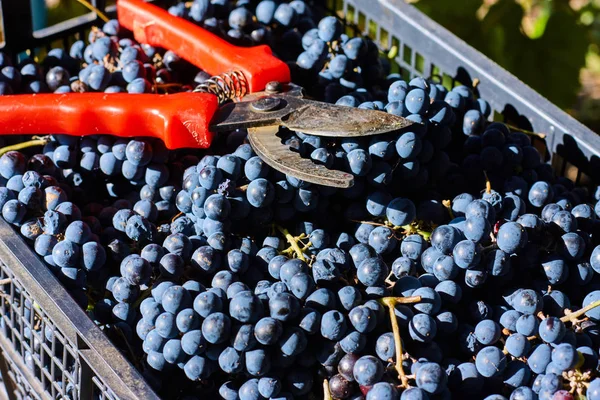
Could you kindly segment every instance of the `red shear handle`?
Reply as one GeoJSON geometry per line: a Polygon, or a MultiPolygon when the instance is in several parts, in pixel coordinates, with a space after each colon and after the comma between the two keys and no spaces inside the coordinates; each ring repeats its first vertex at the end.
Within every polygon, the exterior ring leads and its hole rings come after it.
{"type": "Polygon", "coordinates": [[[117,93],[113,94],[91,93],[80,94],[45,94],[0,96],[0,134],[29,134],[33,135],[62,134],[79,136],[101,134],[110,134],[123,137],[148,136],[162,139],[168,149],[189,147],[198,148],[208,148],[214,135],[209,131],[209,122],[219,106],[215,95],[203,93],[183,93],[167,95],[117,93]]]}
{"type": "Polygon", "coordinates": [[[183,58],[212,75],[216,75],[234,70],[238,70],[243,72],[248,81],[250,91],[255,92],[264,90],[267,83],[274,81],[285,83],[290,82],[290,70],[284,62],[273,56],[269,47],[265,45],[247,48],[235,46],[204,29],[188,21],[170,14],[166,11],[156,6],[140,0],[117,0],[117,10],[119,23],[128,29],[133,31],[135,39],[140,42],[171,50],[183,58]]]}

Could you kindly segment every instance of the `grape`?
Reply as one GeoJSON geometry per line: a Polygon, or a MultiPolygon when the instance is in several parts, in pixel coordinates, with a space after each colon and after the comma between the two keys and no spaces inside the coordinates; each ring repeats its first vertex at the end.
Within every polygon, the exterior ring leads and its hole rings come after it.
{"type": "Polygon", "coordinates": [[[527,234],[524,228],[519,224],[515,222],[507,222],[501,226],[498,232],[497,239],[497,243],[499,248],[505,252],[509,254],[515,253],[519,249],[523,247],[527,241],[527,234]]]}
{"type": "Polygon", "coordinates": [[[491,377],[502,373],[502,372],[506,367],[506,356],[496,347],[489,346],[483,348],[477,353],[476,362],[475,362],[478,372],[485,377],[491,377]]]}
{"type": "Polygon", "coordinates": [[[257,156],[253,156],[247,160],[244,166],[244,173],[246,177],[251,181],[255,180],[259,178],[266,178],[270,170],[267,164],[266,164],[257,156]]]}
{"type": "Polygon", "coordinates": [[[453,250],[453,255],[454,261],[458,267],[465,269],[469,269],[478,265],[481,259],[481,248],[477,244],[470,240],[463,240],[456,244],[453,250]]]}
{"type": "Polygon", "coordinates": [[[186,375],[190,380],[194,381],[207,378],[211,375],[212,371],[211,365],[206,358],[198,355],[193,355],[186,363],[184,367],[184,371],[186,375]]]}
{"type": "Polygon", "coordinates": [[[220,312],[219,312],[208,315],[202,323],[202,333],[205,339],[210,343],[215,344],[222,343],[229,338],[231,326],[231,322],[228,316],[220,312]]]}
{"type": "Polygon", "coordinates": [[[450,254],[455,246],[457,245],[461,238],[460,232],[455,228],[451,226],[447,225],[442,225],[434,230],[431,236],[431,245],[439,251],[444,254],[450,254]]]}
{"type": "Polygon", "coordinates": [[[225,372],[231,374],[241,372],[243,369],[243,356],[232,347],[228,347],[220,353],[218,362],[221,369],[225,372]]]}
{"type": "Polygon", "coordinates": [[[376,358],[372,356],[363,356],[358,359],[355,363],[353,369],[353,376],[357,383],[364,386],[368,386],[372,385],[380,380],[383,373],[383,367],[380,361],[376,358]]]}
{"type": "Polygon", "coordinates": [[[562,321],[555,317],[551,316],[540,322],[538,332],[542,340],[549,343],[557,343],[564,337],[565,333],[565,327],[562,321]]]}
{"type": "Polygon", "coordinates": [[[111,289],[114,299],[121,303],[128,303],[132,302],[136,300],[139,294],[139,287],[135,285],[132,285],[125,279],[121,277],[117,278],[113,285],[111,289]]]}
{"type": "Polygon", "coordinates": [[[428,287],[423,287],[415,290],[412,294],[412,296],[421,296],[422,301],[414,306],[415,309],[423,313],[430,314],[436,314],[439,310],[441,306],[441,300],[439,294],[434,290],[428,287]]]}
{"type": "Polygon", "coordinates": [[[540,374],[545,372],[547,366],[551,361],[551,349],[549,345],[545,344],[541,344],[536,346],[530,354],[527,362],[529,366],[534,373],[540,374]]]}
{"type": "Polygon", "coordinates": [[[92,233],[88,225],[81,221],[72,221],[67,227],[65,231],[65,239],[74,243],[81,245],[88,241],[91,237],[92,233]]]}
{"type": "Polygon", "coordinates": [[[362,284],[366,286],[376,286],[384,284],[385,279],[389,273],[389,269],[386,265],[380,258],[373,257],[367,259],[360,263],[360,265],[357,269],[357,277],[362,284]]]}
{"type": "MultiPolygon", "coordinates": [[[[257,5],[255,13],[257,19],[260,23],[268,25],[273,21],[274,16],[277,6],[275,2],[271,0],[263,0],[257,5]]],[[[264,397],[269,397],[268,395],[264,397]]]]}
{"type": "Polygon", "coordinates": [[[534,291],[530,289],[519,289],[514,292],[506,299],[509,304],[516,310],[522,313],[527,314],[535,314],[540,311],[542,304],[542,300],[538,294],[534,291]]]}
{"type": "Polygon", "coordinates": [[[577,363],[579,357],[576,349],[571,345],[567,343],[562,343],[557,346],[552,353],[552,362],[560,369],[564,371],[574,367],[577,363]]]}
{"type": "Polygon", "coordinates": [[[58,266],[63,267],[73,267],[77,265],[79,260],[80,254],[80,249],[79,245],[66,239],[57,243],[52,250],[52,256],[53,260],[58,266]]]}
{"type": "Polygon", "coordinates": [[[419,388],[430,394],[436,394],[442,392],[446,385],[447,380],[447,376],[444,370],[436,363],[424,363],[417,371],[415,380],[419,388]]]}
{"type": "Polygon", "coordinates": [[[26,222],[20,226],[20,231],[21,235],[30,240],[34,240],[43,233],[43,228],[42,223],[39,219],[35,219],[26,222]]]}
{"type": "Polygon", "coordinates": [[[204,205],[204,211],[206,216],[214,220],[222,221],[226,220],[229,215],[231,208],[229,201],[223,195],[215,194],[210,196],[205,200],[204,205]]]}
{"type": "Polygon", "coordinates": [[[107,259],[106,252],[100,244],[96,242],[88,242],[83,244],[81,248],[81,265],[85,270],[90,271],[97,271],[103,267],[107,259]]]}
{"type": "Polygon", "coordinates": [[[250,375],[257,376],[262,376],[270,372],[271,364],[269,354],[265,350],[261,348],[250,350],[245,353],[245,366],[247,371],[250,375]]]}
{"type": "Polygon", "coordinates": [[[229,313],[231,317],[243,323],[256,321],[263,315],[263,306],[259,299],[250,292],[248,291],[242,291],[233,296],[230,301],[229,308],[229,313]]]}
{"type": "Polygon", "coordinates": [[[418,342],[422,342],[427,343],[431,342],[435,338],[437,331],[437,325],[433,318],[426,314],[416,314],[411,320],[409,324],[409,332],[412,339],[418,342]]]}
{"type": "Polygon", "coordinates": [[[501,329],[499,325],[495,321],[489,320],[481,320],[475,327],[475,335],[480,343],[484,345],[490,345],[496,343],[500,339],[501,333],[501,329]]]}
{"type": "Polygon", "coordinates": [[[121,276],[127,280],[131,285],[142,285],[148,283],[150,276],[151,272],[151,268],[148,262],[143,258],[137,255],[133,254],[132,255],[125,257],[121,263],[120,268],[121,276]]]}
{"type": "Polygon", "coordinates": [[[437,279],[441,281],[455,278],[459,271],[459,270],[451,256],[441,255],[436,260],[433,265],[433,273],[437,279]]]}
{"type": "Polygon", "coordinates": [[[277,396],[280,392],[282,387],[281,381],[279,379],[268,377],[264,377],[259,379],[258,384],[258,392],[264,397],[269,398],[277,396]]]}

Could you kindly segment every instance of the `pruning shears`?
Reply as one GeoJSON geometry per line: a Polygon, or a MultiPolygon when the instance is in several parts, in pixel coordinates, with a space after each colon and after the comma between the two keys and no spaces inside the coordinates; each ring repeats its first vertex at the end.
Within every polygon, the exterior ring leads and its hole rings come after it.
{"type": "Polygon", "coordinates": [[[412,124],[410,120],[380,111],[352,108],[310,100],[303,97],[301,87],[290,83],[290,71],[286,63],[274,56],[269,46],[237,47],[203,28],[142,0],[117,0],[117,14],[120,25],[132,31],[137,42],[171,50],[192,64],[214,76],[192,92],[159,95],[154,94],[95,93],[37,94],[0,96],[0,134],[44,135],[49,133],[82,136],[86,135],[109,134],[122,137],[149,136],[161,139],[169,149],[186,148],[209,148],[215,133],[244,128],[248,129],[248,140],[258,156],[275,169],[308,182],[337,187],[351,187],[354,177],[346,172],[329,169],[302,157],[284,144],[276,134],[281,126],[307,134],[331,137],[353,137],[382,134],[404,128],[412,124]]]}

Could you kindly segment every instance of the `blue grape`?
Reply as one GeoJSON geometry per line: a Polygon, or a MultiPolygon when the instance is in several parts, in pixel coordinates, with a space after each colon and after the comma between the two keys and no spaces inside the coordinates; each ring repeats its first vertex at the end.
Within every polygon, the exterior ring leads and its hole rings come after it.
{"type": "Polygon", "coordinates": [[[539,325],[538,332],[542,340],[549,343],[558,343],[565,336],[566,330],[564,323],[558,318],[551,316],[541,321],[539,325]]]}
{"type": "Polygon", "coordinates": [[[205,339],[210,343],[215,344],[222,343],[229,338],[231,327],[231,322],[228,316],[220,312],[219,312],[208,315],[202,323],[202,333],[205,339]]]}
{"type": "Polygon", "coordinates": [[[458,243],[461,239],[460,231],[453,227],[448,225],[443,225],[436,228],[433,232],[431,236],[431,245],[442,253],[445,254],[451,254],[454,248],[458,243]]]}
{"type": "Polygon", "coordinates": [[[422,342],[427,343],[431,342],[435,338],[437,331],[437,324],[433,318],[426,314],[416,314],[411,320],[409,324],[409,333],[412,339],[418,342],[422,342]]]}
{"type": "Polygon", "coordinates": [[[547,366],[551,361],[551,353],[552,351],[550,346],[544,343],[535,347],[531,353],[529,354],[527,362],[531,370],[535,373],[540,374],[545,372],[547,366]]]}
{"type": "Polygon", "coordinates": [[[491,345],[495,343],[500,339],[501,335],[501,329],[499,324],[492,320],[486,319],[488,320],[483,320],[478,323],[475,328],[475,335],[480,343],[486,346],[491,345]]]}
{"type": "Polygon", "coordinates": [[[364,386],[370,386],[379,381],[383,374],[383,366],[379,360],[373,356],[363,356],[356,361],[353,368],[353,376],[357,383],[364,386]]]}
{"type": "Polygon", "coordinates": [[[479,373],[485,377],[491,377],[499,375],[506,367],[507,362],[506,357],[497,347],[489,346],[480,350],[477,354],[475,363],[479,373]]]}
{"type": "Polygon", "coordinates": [[[52,250],[52,257],[54,261],[58,266],[63,267],[74,267],[78,264],[80,256],[80,249],[79,245],[75,243],[65,239],[57,243],[52,250]]]}
{"type": "Polygon", "coordinates": [[[515,222],[507,222],[500,227],[497,236],[497,243],[499,248],[508,254],[512,254],[516,252],[526,244],[527,240],[527,234],[524,228],[519,224],[515,222]]]}
{"type": "Polygon", "coordinates": [[[444,370],[436,363],[424,363],[417,371],[415,379],[417,386],[418,387],[428,393],[435,394],[442,392],[446,385],[447,381],[447,376],[444,370]]]}
{"type": "Polygon", "coordinates": [[[386,264],[379,258],[373,257],[367,259],[363,261],[357,269],[357,277],[361,283],[367,286],[377,286],[383,284],[386,278],[389,273],[389,270],[386,264]]]}
{"type": "Polygon", "coordinates": [[[198,355],[193,355],[186,363],[184,367],[184,371],[186,375],[190,380],[195,381],[208,378],[212,374],[213,370],[212,366],[206,358],[198,355]]]}

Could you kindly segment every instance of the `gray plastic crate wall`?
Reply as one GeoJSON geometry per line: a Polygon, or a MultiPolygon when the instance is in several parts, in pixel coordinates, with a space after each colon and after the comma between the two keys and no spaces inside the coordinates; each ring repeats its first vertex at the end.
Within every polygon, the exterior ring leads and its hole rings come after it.
{"type": "Polygon", "coordinates": [[[5,263],[0,263],[0,289],[2,300],[0,308],[0,344],[9,362],[12,381],[17,383],[18,391],[24,399],[27,395],[35,399],[44,398],[39,395],[45,393],[52,398],[66,397],[79,398],[81,366],[78,359],[76,348],[38,305],[9,267],[5,263]]]}
{"type": "Polygon", "coordinates": [[[0,343],[8,368],[8,377],[3,378],[8,390],[13,390],[19,394],[19,398],[44,399],[52,398],[75,399],[85,398],[104,399],[115,399],[116,397],[99,377],[94,376],[86,365],[80,362],[76,345],[53,321],[35,301],[9,267],[5,263],[0,263],[0,279],[2,303],[0,307],[0,343]],[[83,382],[89,382],[91,377],[92,385],[83,382]]]}

